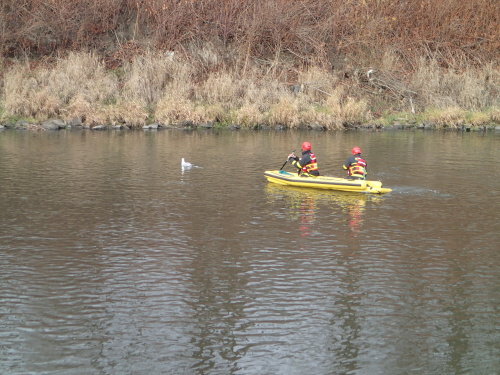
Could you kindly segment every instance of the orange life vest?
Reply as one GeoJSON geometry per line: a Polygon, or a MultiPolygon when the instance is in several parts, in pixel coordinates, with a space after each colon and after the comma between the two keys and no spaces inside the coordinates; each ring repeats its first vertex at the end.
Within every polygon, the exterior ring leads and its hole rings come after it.
{"type": "Polygon", "coordinates": [[[357,177],[360,178],[365,179],[366,173],[367,175],[366,168],[367,164],[365,160],[360,157],[355,157],[355,162],[351,163],[351,164],[348,169],[349,176],[357,177]]]}
{"type": "Polygon", "coordinates": [[[309,173],[312,171],[318,171],[318,167],[315,155],[312,153],[310,153],[310,156],[311,162],[307,164],[302,167],[302,172],[305,173],[309,173]]]}

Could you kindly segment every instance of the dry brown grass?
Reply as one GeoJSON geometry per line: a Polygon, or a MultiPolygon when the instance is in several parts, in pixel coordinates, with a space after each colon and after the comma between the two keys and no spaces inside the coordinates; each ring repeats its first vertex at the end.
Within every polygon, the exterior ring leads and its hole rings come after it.
{"type": "Polygon", "coordinates": [[[132,127],[141,127],[146,125],[148,117],[148,113],[145,109],[146,106],[145,103],[139,100],[125,100],[127,99],[119,101],[118,105],[112,107],[112,111],[109,115],[107,123],[114,123],[112,124],[122,123],[132,127]]]}
{"type": "Polygon", "coordinates": [[[259,110],[259,106],[254,103],[245,103],[235,111],[235,119],[236,123],[244,127],[248,128],[258,126],[265,122],[264,118],[264,114],[259,110]]]}
{"type": "Polygon", "coordinates": [[[467,123],[473,126],[481,126],[488,125],[492,123],[493,123],[492,118],[490,113],[484,112],[472,112],[472,113],[466,115],[467,123]]]}
{"type": "Polygon", "coordinates": [[[197,86],[194,94],[195,100],[213,105],[214,104],[218,104],[227,109],[228,109],[243,102],[247,93],[247,84],[250,84],[249,80],[238,80],[233,74],[226,72],[218,72],[211,74],[209,74],[205,81],[202,82],[197,86]]]}
{"type": "Polygon", "coordinates": [[[337,76],[326,70],[318,67],[311,67],[304,71],[298,71],[297,80],[300,86],[299,87],[302,91],[302,97],[305,93],[309,102],[319,102],[323,101],[331,95],[339,80],[337,76]]]}
{"type": "Polygon", "coordinates": [[[424,114],[425,118],[437,125],[439,127],[450,127],[455,128],[465,124],[466,112],[462,108],[455,106],[450,106],[450,107],[438,109],[430,109],[424,114]]]}
{"type": "Polygon", "coordinates": [[[193,103],[187,99],[179,96],[169,96],[160,99],[156,106],[155,115],[155,120],[168,125],[175,125],[187,122],[194,122],[199,120],[199,119],[195,112],[195,108],[193,103]]]}
{"type": "Polygon", "coordinates": [[[413,76],[411,85],[414,91],[418,93],[420,101],[426,106],[435,106],[439,108],[446,108],[452,106],[460,107],[466,110],[480,110],[493,105],[498,105],[498,92],[500,85],[500,76],[498,70],[494,68],[493,64],[488,64],[482,67],[477,68],[473,67],[464,71],[459,72],[449,69],[444,69],[439,66],[437,60],[429,61],[422,59],[419,62],[417,71],[413,76]]]}
{"type": "Polygon", "coordinates": [[[313,122],[330,129],[367,121],[385,111],[424,110],[433,106],[447,112],[450,107],[467,111],[491,113],[494,122],[499,93],[498,55],[500,45],[498,18],[500,3],[496,0],[428,0],[298,1],[224,0],[218,1],[164,0],[139,1],[133,0],[21,0],[3,0],[0,6],[0,67],[5,115],[44,118],[55,116],[66,118],[81,117],[92,123],[127,122],[139,126],[146,121],[185,122],[238,121],[249,126],[260,124],[296,126],[313,122]],[[375,68],[380,75],[367,83],[366,70],[375,68]],[[292,84],[302,89],[299,95],[291,95],[292,84]],[[89,54],[77,51],[100,51],[89,54]],[[338,86],[346,88],[340,94],[338,86]],[[117,109],[131,113],[116,113],[117,109]]]}
{"type": "Polygon", "coordinates": [[[493,123],[500,124],[500,108],[498,107],[494,107],[496,108],[493,108],[488,111],[489,117],[490,122],[493,123]]]}
{"type": "Polygon", "coordinates": [[[439,67],[437,61],[420,61],[417,72],[407,82],[403,82],[405,74],[400,61],[394,54],[388,52],[377,68],[394,82],[392,89],[383,91],[382,85],[376,86],[361,75],[345,80],[336,73],[317,67],[309,67],[302,71],[297,69],[297,91],[287,82],[252,67],[242,79],[236,70],[209,71],[200,75],[196,63],[188,56],[172,56],[158,53],[148,53],[136,56],[121,68],[113,71],[106,70],[103,62],[93,53],[72,53],[56,60],[53,65],[15,64],[5,72],[5,116],[20,116],[41,119],[56,117],[68,120],[75,117],[82,118],[87,126],[98,124],[125,124],[137,128],[154,121],[171,125],[175,124],[236,123],[241,126],[254,127],[259,125],[282,126],[294,128],[304,125],[314,125],[329,129],[339,129],[368,122],[373,118],[370,101],[386,92],[399,103],[398,93],[410,92],[414,92],[420,108],[437,108],[426,113],[430,121],[455,127],[463,123],[482,124],[489,118],[493,122],[498,121],[498,87],[498,71],[492,64],[459,72],[439,67]]]}
{"type": "Polygon", "coordinates": [[[273,126],[287,126],[292,129],[297,127],[300,123],[299,111],[298,107],[298,103],[290,97],[282,97],[278,102],[272,105],[268,113],[266,122],[273,126]]]}
{"type": "Polygon", "coordinates": [[[89,100],[85,98],[85,96],[80,94],[76,94],[69,102],[65,110],[66,118],[70,118],[70,119],[78,117],[84,119],[91,119],[93,110],[94,103],[89,102],[89,100]]]}
{"type": "Polygon", "coordinates": [[[162,53],[149,53],[147,54],[134,56],[131,62],[127,62],[124,67],[124,74],[122,95],[126,100],[133,101],[142,100],[147,104],[155,103],[160,98],[168,84],[172,79],[172,75],[175,72],[173,59],[171,55],[162,53]]]}
{"type": "Polygon", "coordinates": [[[44,118],[56,116],[66,118],[69,112],[66,107],[71,106],[71,115],[85,116],[85,113],[79,114],[75,111],[83,101],[91,105],[113,100],[117,90],[117,81],[105,69],[94,54],[78,53],[72,53],[66,58],[59,59],[54,67],[40,67],[32,69],[27,64],[20,64],[16,65],[5,73],[5,108],[8,113],[27,117],[44,118]]]}
{"type": "Polygon", "coordinates": [[[371,117],[367,102],[364,100],[357,100],[347,95],[346,95],[344,86],[339,86],[333,91],[332,95],[327,98],[325,105],[328,113],[331,117],[331,124],[338,129],[344,125],[352,125],[366,123],[371,117]]]}

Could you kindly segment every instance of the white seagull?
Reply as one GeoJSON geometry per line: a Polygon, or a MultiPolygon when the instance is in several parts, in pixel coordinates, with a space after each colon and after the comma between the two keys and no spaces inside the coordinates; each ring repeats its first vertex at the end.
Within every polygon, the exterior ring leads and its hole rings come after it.
{"type": "Polygon", "coordinates": [[[181,161],[181,166],[183,169],[186,168],[190,168],[194,165],[192,163],[188,162],[187,163],[183,157],[181,161]]]}

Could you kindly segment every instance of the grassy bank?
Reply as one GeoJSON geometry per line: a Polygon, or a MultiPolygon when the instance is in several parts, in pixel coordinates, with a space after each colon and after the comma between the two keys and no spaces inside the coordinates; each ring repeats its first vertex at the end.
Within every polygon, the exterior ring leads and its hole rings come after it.
{"type": "Polygon", "coordinates": [[[499,124],[500,113],[496,96],[498,73],[491,65],[458,73],[441,70],[437,65],[422,61],[416,72],[404,83],[386,73],[394,71],[394,65],[381,67],[375,72],[368,74],[364,72],[349,77],[315,67],[299,72],[295,86],[268,76],[257,70],[247,72],[243,78],[231,70],[213,71],[200,80],[195,66],[185,59],[160,52],[134,56],[130,62],[117,69],[108,70],[97,53],[71,53],[50,64],[41,64],[35,67],[22,63],[16,64],[7,69],[4,76],[3,122],[12,122],[18,119],[31,119],[39,121],[50,118],[72,119],[79,118],[88,126],[125,124],[134,128],[156,122],[168,125],[199,125],[210,123],[222,126],[233,124],[243,127],[278,126],[293,128],[304,126],[320,127],[326,129],[340,129],[361,124],[388,125],[396,121],[431,122],[441,126],[478,125],[499,124]],[[407,97],[395,90],[404,90],[409,93],[407,97]],[[397,87],[404,84],[403,89],[397,87]]]}
{"type": "Polygon", "coordinates": [[[0,20],[3,28],[0,38],[0,87],[0,112],[4,123],[21,119],[40,121],[48,118],[81,119],[86,126],[124,124],[134,127],[156,122],[168,125],[236,124],[241,127],[274,126],[295,128],[305,126],[328,129],[341,129],[362,124],[385,125],[403,121],[432,123],[438,126],[484,125],[499,124],[498,15],[499,3],[492,0],[448,0],[403,2],[392,0],[318,1],[314,0],[261,2],[256,0],[184,1],[112,1],[62,0],[56,3],[38,0],[25,0],[21,8],[15,0],[7,0],[0,8],[0,20]]]}

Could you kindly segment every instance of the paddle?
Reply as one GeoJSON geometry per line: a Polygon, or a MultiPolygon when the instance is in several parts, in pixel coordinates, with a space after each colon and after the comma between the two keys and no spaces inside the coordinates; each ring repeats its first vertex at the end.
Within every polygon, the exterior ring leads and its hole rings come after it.
{"type": "MultiPolygon", "coordinates": [[[[282,170],[287,163],[288,161],[288,157],[285,162],[279,170],[282,170]]],[[[295,151],[295,150],[291,152],[292,153],[296,152],[295,151]]]]}

